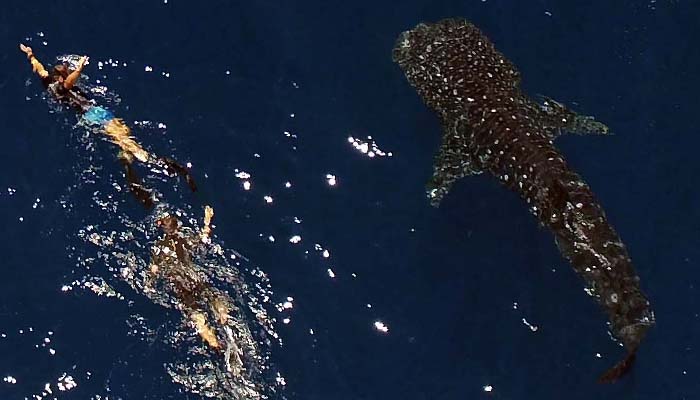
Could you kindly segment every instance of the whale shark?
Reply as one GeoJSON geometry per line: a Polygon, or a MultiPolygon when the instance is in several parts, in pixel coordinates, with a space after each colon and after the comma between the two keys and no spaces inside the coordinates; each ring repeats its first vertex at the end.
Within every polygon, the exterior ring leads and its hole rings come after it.
{"type": "Polygon", "coordinates": [[[427,195],[432,205],[438,206],[455,182],[461,178],[484,173],[490,174],[521,197],[542,226],[550,230],[562,255],[584,281],[587,293],[595,298],[607,315],[610,333],[627,349],[624,358],[602,374],[597,381],[604,383],[613,382],[629,371],[635,360],[638,348],[648,329],[656,323],[649,301],[640,288],[640,280],[634,269],[627,249],[610,223],[590,187],[567,164],[563,156],[554,145],[554,140],[563,133],[587,135],[609,135],[609,127],[589,116],[579,115],[561,103],[546,97],[534,99],[523,93],[520,87],[521,73],[475,25],[464,19],[447,19],[433,24],[420,24],[400,35],[393,50],[393,58],[427,106],[438,114],[443,133],[441,146],[435,158],[432,177],[427,186],[427,195]]]}

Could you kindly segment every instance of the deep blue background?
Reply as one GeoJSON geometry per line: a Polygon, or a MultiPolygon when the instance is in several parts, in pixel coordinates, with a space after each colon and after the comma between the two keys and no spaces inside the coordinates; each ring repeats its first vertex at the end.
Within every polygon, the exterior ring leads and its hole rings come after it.
{"type": "MultiPolygon", "coordinates": [[[[1,235],[0,330],[0,375],[17,377],[16,386],[0,381],[0,398],[24,398],[75,365],[79,387],[60,398],[86,399],[110,386],[113,398],[184,398],[135,339],[127,336],[126,318],[134,312],[157,316],[159,307],[137,309],[83,292],[61,293],[60,286],[75,275],[65,248],[80,242],[70,237],[85,215],[67,217],[56,202],[73,182],[79,150],[71,149],[70,129],[40,101],[25,101],[39,93],[39,85],[24,85],[31,76],[17,43],[30,36],[36,53],[48,63],[58,54],[73,53],[129,61],[130,67],[107,72],[107,85],[124,99],[118,112],[129,121],[146,119],[168,123],[167,136],[146,133],[139,139],[150,148],[194,163],[196,173],[207,174],[199,200],[212,203],[217,210],[218,236],[269,274],[278,297],[294,296],[293,322],[279,329],[286,345],[273,349],[275,363],[288,381],[287,397],[297,399],[661,399],[692,399],[700,397],[699,320],[697,285],[700,258],[697,113],[700,63],[695,41],[700,35],[698,2],[677,1],[512,1],[306,2],[167,1],[120,2],[8,1],[0,9],[0,123],[2,172],[0,176],[1,235]],[[476,23],[522,71],[525,91],[553,97],[609,124],[615,137],[565,137],[558,140],[571,165],[589,182],[626,243],[659,320],[641,348],[633,374],[614,386],[597,386],[594,378],[623,354],[606,334],[604,317],[558,253],[548,233],[539,229],[518,198],[485,176],[462,181],[438,210],[430,208],[422,193],[440,137],[438,121],[422,104],[389,56],[397,35],[419,22],[460,15],[476,23]],[[348,135],[371,136],[394,157],[379,159],[362,158],[346,141],[348,135]],[[240,167],[254,174],[254,191],[243,193],[232,169],[240,167]],[[48,330],[55,332],[56,357],[34,348],[48,330]],[[332,249],[330,261],[302,251],[317,242],[332,249]],[[371,326],[376,317],[389,324],[389,335],[378,334],[371,326]],[[294,232],[303,235],[303,247],[289,245],[285,239],[294,232]],[[330,189],[324,182],[325,173],[337,174],[340,185],[330,189]],[[274,206],[264,205],[263,194],[275,196],[274,206]],[[42,333],[18,335],[18,330],[30,327],[42,333]],[[330,265],[339,277],[331,281],[325,272],[330,265]],[[281,135],[285,129],[299,135],[295,141],[281,135]],[[38,196],[44,205],[35,211],[30,206],[38,196]],[[540,327],[531,333],[521,317],[540,327]],[[258,237],[276,234],[275,245],[258,237]],[[281,189],[286,179],[293,182],[292,190],[281,189]],[[144,65],[154,65],[156,72],[144,73],[144,65]],[[292,215],[303,219],[301,226],[291,222],[292,215]],[[35,34],[44,31],[48,47],[35,34]],[[18,189],[11,197],[5,187],[18,189]]],[[[98,76],[94,62],[86,72],[98,76]]]]}

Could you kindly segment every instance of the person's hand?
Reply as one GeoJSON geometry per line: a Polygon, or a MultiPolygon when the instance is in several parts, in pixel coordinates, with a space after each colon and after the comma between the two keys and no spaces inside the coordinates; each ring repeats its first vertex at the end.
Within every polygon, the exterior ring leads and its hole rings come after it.
{"type": "Polygon", "coordinates": [[[78,68],[81,69],[83,68],[86,63],[88,63],[89,59],[89,57],[87,56],[82,56],[79,61],[78,68]]]}
{"type": "Polygon", "coordinates": [[[20,44],[19,47],[22,52],[23,52],[29,57],[34,54],[32,50],[31,47],[27,46],[23,44],[20,44]]]}

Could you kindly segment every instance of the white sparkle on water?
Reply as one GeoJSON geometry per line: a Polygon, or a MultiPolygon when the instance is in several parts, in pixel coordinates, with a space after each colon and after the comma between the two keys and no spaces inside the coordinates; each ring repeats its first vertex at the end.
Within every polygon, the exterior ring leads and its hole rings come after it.
{"type": "Polygon", "coordinates": [[[524,324],[529,327],[529,328],[532,332],[536,332],[538,329],[538,327],[530,323],[524,318],[522,318],[522,320],[523,324],[524,324]]]}
{"type": "Polygon", "coordinates": [[[393,153],[384,151],[379,148],[372,138],[372,136],[367,136],[367,141],[360,139],[352,137],[354,136],[349,136],[347,139],[350,144],[357,150],[361,153],[373,159],[375,156],[382,157],[392,157],[393,153]]]}
{"type": "Polygon", "coordinates": [[[376,329],[381,332],[386,333],[390,330],[389,329],[384,322],[380,321],[375,321],[374,324],[375,329],[376,329]]]}
{"type": "Polygon", "coordinates": [[[301,236],[297,235],[293,235],[289,240],[290,243],[296,244],[300,242],[301,240],[301,236]]]}
{"type": "Polygon", "coordinates": [[[77,386],[77,384],[74,380],[73,377],[64,373],[58,380],[58,383],[57,383],[59,390],[63,391],[67,391],[72,389],[77,386]]]}

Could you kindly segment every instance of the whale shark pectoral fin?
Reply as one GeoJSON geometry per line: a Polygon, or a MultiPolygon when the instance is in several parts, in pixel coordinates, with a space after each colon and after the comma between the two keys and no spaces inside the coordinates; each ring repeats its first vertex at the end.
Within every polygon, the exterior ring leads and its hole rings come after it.
{"type": "Polygon", "coordinates": [[[541,118],[543,118],[545,126],[553,139],[566,132],[581,135],[611,135],[608,127],[591,116],[580,115],[570,109],[563,104],[555,100],[545,96],[539,96],[541,103],[536,105],[541,113],[541,118]]]}
{"type": "Polygon", "coordinates": [[[444,142],[435,158],[432,177],[426,186],[426,193],[432,206],[438,207],[442,199],[449,191],[454,183],[458,180],[464,177],[481,174],[483,171],[478,168],[471,160],[471,156],[467,155],[466,151],[463,153],[457,149],[451,144],[444,142]]]}

